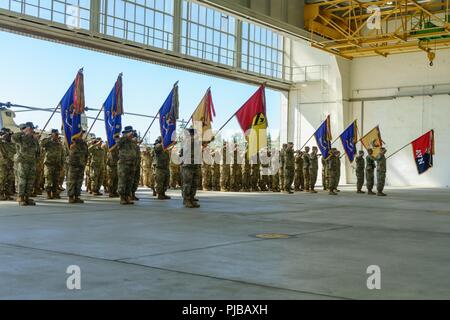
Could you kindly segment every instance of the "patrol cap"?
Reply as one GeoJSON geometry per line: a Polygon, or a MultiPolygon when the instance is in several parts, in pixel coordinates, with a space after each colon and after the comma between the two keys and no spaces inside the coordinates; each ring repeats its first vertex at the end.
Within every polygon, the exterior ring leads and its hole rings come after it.
{"type": "Polygon", "coordinates": [[[131,126],[125,126],[124,131],[123,129],[122,134],[133,132],[133,127],[131,126]]]}
{"type": "Polygon", "coordinates": [[[26,122],[24,126],[24,128],[29,128],[34,129],[36,128],[33,124],[32,122],[26,122]]]}
{"type": "Polygon", "coordinates": [[[23,124],[19,124],[19,129],[21,130],[25,129],[26,126],[25,123],[21,123],[23,124]]]}
{"type": "Polygon", "coordinates": [[[52,129],[51,132],[52,134],[57,133],[55,134],[59,134],[59,130],[57,129],[52,129]]]}

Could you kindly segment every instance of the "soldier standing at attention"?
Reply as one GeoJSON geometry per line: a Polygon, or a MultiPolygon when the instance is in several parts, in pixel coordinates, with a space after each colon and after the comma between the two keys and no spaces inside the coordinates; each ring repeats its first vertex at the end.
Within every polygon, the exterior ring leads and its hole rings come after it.
{"type": "Polygon", "coordinates": [[[67,185],[67,190],[69,199],[69,203],[84,203],[84,201],[80,199],[81,189],[83,182],[84,173],[88,158],[88,148],[87,144],[83,138],[85,131],[83,130],[80,136],[73,140],[69,150],[68,168],[67,185]]]}
{"type": "Polygon", "coordinates": [[[298,150],[295,153],[295,166],[294,187],[294,191],[303,191],[304,189],[303,165],[302,152],[303,151],[298,150]]]}
{"type": "Polygon", "coordinates": [[[44,165],[45,185],[45,189],[47,193],[47,199],[60,199],[59,190],[59,181],[61,173],[61,170],[63,170],[64,160],[64,150],[59,138],[59,133],[57,129],[52,129],[50,137],[42,140],[41,144],[44,155],[44,165]]]}
{"type": "Polygon", "coordinates": [[[167,150],[164,150],[161,137],[159,137],[155,142],[155,148],[154,146],[156,164],[155,181],[155,187],[157,195],[157,199],[161,200],[170,199],[170,197],[165,194],[169,185],[170,173],[169,167],[170,163],[170,156],[167,150]]]}
{"type": "Polygon", "coordinates": [[[338,195],[335,191],[337,187],[336,177],[337,163],[337,151],[335,148],[331,148],[331,153],[327,160],[328,170],[329,179],[328,180],[328,185],[329,195],[338,195]]]}
{"type": "Polygon", "coordinates": [[[217,149],[211,151],[211,155],[214,160],[212,167],[212,190],[215,191],[220,191],[220,163],[217,162],[216,155],[220,154],[220,151],[217,149]]]}
{"type": "Polygon", "coordinates": [[[243,154],[244,163],[242,165],[242,190],[245,192],[249,192],[251,188],[250,182],[251,176],[251,167],[248,154],[248,146],[247,144],[243,154]]]}
{"type": "Polygon", "coordinates": [[[34,133],[35,138],[38,142],[40,147],[40,150],[37,164],[36,165],[36,176],[33,191],[31,197],[35,197],[38,195],[42,195],[42,194],[44,187],[44,153],[42,149],[42,147],[39,140],[40,140],[41,135],[39,133],[35,132],[34,133]]]}
{"type": "Polygon", "coordinates": [[[12,141],[16,146],[17,177],[18,179],[18,197],[19,205],[23,206],[30,205],[35,205],[35,202],[29,197],[32,193],[36,177],[36,167],[40,154],[40,150],[39,143],[34,134],[34,124],[28,121],[23,127],[23,132],[14,133],[12,137],[12,141]]]}
{"type": "Polygon", "coordinates": [[[149,188],[153,188],[154,186],[152,182],[153,178],[152,167],[153,159],[151,151],[149,147],[145,147],[145,149],[142,154],[142,160],[143,180],[143,185],[149,188]]]}
{"type": "Polygon", "coordinates": [[[336,160],[336,175],[335,186],[335,190],[336,192],[340,192],[339,188],[338,190],[339,181],[340,183],[341,167],[341,154],[339,150],[336,150],[336,155],[337,153],[336,160]]]}
{"type": "Polygon", "coordinates": [[[132,189],[131,200],[138,201],[140,200],[136,196],[136,192],[139,186],[139,184],[141,173],[141,155],[139,141],[140,143],[137,133],[135,129],[133,132],[133,139],[135,151],[135,156],[134,154],[135,160],[133,176],[133,182],[132,189]]]}
{"type": "Polygon", "coordinates": [[[310,170],[309,168],[310,174],[310,188],[309,188],[311,193],[318,193],[315,189],[315,185],[317,180],[318,170],[318,154],[317,156],[318,148],[315,146],[313,146],[312,149],[310,156],[310,170]]]}
{"type": "Polygon", "coordinates": [[[284,192],[290,194],[294,193],[291,190],[294,178],[295,163],[294,156],[293,143],[289,142],[284,149],[283,153],[284,155],[284,170],[283,168],[284,176],[284,192]]]}
{"type": "Polygon", "coordinates": [[[373,150],[372,149],[368,149],[368,154],[366,157],[366,185],[368,192],[369,195],[375,195],[375,194],[372,190],[374,186],[374,176],[375,166],[376,168],[375,160],[372,155],[373,154],[373,150]]]}
{"type": "Polygon", "coordinates": [[[114,198],[119,197],[118,190],[118,169],[119,152],[115,144],[108,152],[107,155],[107,169],[108,173],[107,174],[109,178],[108,179],[109,186],[108,187],[109,196],[110,198],[114,198]]]}
{"type": "Polygon", "coordinates": [[[310,149],[309,146],[306,146],[302,158],[303,156],[303,172],[305,188],[305,191],[310,191],[310,157],[309,153],[310,149]]]}
{"type": "Polygon", "coordinates": [[[385,148],[381,148],[379,154],[376,159],[377,163],[377,195],[380,196],[386,196],[385,192],[384,194],[383,192],[385,184],[386,174],[387,168],[385,155],[387,150],[385,148]]]}
{"type": "Polygon", "coordinates": [[[365,168],[364,151],[360,150],[358,153],[358,156],[355,157],[356,169],[357,184],[356,182],[357,189],[357,193],[362,194],[366,193],[362,191],[362,188],[364,184],[364,172],[365,168]]]}
{"type": "Polygon", "coordinates": [[[133,204],[132,197],[132,191],[134,180],[134,175],[135,171],[134,167],[136,164],[136,146],[133,140],[134,136],[133,127],[131,126],[126,126],[122,132],[122,137],[116,139],[116,147],[118,150],[118,160],[117,164],[118,182],[118,192],[120,196],[120,204],[124,205],[133,204]]]}
{"type": "Polygon", "coordinates": [[[184,148],[190,148],[190,150],[181,150],[182,162],[182,187],[183,205],[187,208],[196,208],[200,207],[195,196],[197,189],[197,185],[198,179],[197,175],[199,170],[197,168],[201,165],[195,163],[194,140],[195,130],[191,128],[185,130],[190,134],[186,138],[184,142],[184,148]],[[186,160],[183,156],[183,153],[187,157],[186,160]]]}
{"type": "Polygon", "coordinates": [[[103,166],[105,157],[104,150],[102,147],[102,138],[96,138],[88,148],[89,152],[89,170],[90,180],[89,178],[90,186],[90,190],[94,196],[98,196],[103,194],[100,191],[101,185],[103,181],[104,170],[103,166]]]}
{"type": "Polygon", "coordinates": [[[285,164],[285,151],[287,147],[287,144],[282,144],[282,147],[279,154],[280,164],[279,175],[280,189],[281,191],[285,191],[285,179],[284,181],[285,176],[284,172],[285,164]]]}
{"type": "Polygon", "coordinates": [[[322,167],[322,179],[323,189],[324,191],[328,190],[328,181],[329,177],[328,172],[328,168],[327,161],[328,161],[323,155],[321,159],[322,167]]]}
{"type": "Polygon", "coordinates": [[[221,191],[230,191],[230,164],[226,162],[228,157],[227,155],[228,151],[227,144],[225,141],[223,142],[222,155],[220,173],[220,187],[221,191]]]}
{"type": "Polygon", "coordinates": [[[102,164],[103,170],[103,177],[102,184],[104,188],[104,192],[106,193],[110,193],[109,190],[109,177],[107,168],[107,164],[108,156],[107,158],[108,152],[108,145],[106,141],[104,142],[103,142],[102,146],[104,157],[103,166],[102,164]]]}
{"type": "Polygon", "coordinates": [[[14,179],[14,156],[16,149],[14,145],[11,141],[12,133],[10,129],[6,128],[2,128],[0,132],[0,201],[15,200],[11,197],[15,194],[14,179]]]}

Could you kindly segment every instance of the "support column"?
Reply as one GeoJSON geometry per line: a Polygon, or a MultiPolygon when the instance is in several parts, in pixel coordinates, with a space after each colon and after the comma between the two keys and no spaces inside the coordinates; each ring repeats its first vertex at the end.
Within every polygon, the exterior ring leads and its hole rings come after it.
{"type": "MultiPolygon", "coordinates": [[[[99,33],[100,31],[100,1],[102,0],[91,0],[90,7],[90,20],[89,27],[91,32],[99,33]]],[[[105,4],[106,2],[108,0],[105,0],[105,4]]]]}
{"type": "Polygon", "coordinates": [[[242,21],[238,19],[236,21],[236,38],[235,49],[236,47],[235,53],[235,57],[234,66],[237,68],[241,69],[242,67],[242,21]]]}
{"type": "Polygon", "coordinates": [[[174,7],[173,28],[173,51],[177,53],[181,53],[181,44],[182,22],[182,0],[174,0],[174,7]]]}

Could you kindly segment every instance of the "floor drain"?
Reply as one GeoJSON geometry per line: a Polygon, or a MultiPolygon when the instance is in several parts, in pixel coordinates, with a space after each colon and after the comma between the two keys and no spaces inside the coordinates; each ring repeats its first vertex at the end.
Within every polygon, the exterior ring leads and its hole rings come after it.
{"type": "Polygon", "coordinates": [[[258,234],[254,235],[258,238],[267,239],[281,239],[290,238],[291,236],[287,234],[275,233],[264,233],[260,234],[258,234]]]}

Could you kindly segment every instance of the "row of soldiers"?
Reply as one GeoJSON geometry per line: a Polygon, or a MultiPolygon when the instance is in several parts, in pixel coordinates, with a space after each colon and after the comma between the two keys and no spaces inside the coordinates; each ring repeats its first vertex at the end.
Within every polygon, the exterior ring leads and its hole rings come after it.
{"type": "MultiPolygon", "coordinates": [[[[117,137],[116,147],[110,149],[100,138],[94,138],[87,144],[84,138],[84,132],[74,139],[70,149],[61,141],[58,130],[53,129],[49,138],[40,139],[40,134],[35,133],[33,123],[27,123],[20,126],[21,132],[13,135],[8,129],[2,129],[0,144],[0,200],[11,200],[17,188],[17,199],[21,205],[31,205],[35,202],[30,198],[46,190],[48,199],[59,199],[63,183],[66,177],[69,203],[81,203],[81,187],[84,177],[87,191],[94,195],[103,195],[100,191],[102,186],[111,198],[120,197],[120,204],[131,204],[138,199],[135,192],[140,184],[153,189],[153,195],[162,200],[171,198],[166,195],[167,188],[182,188],[182,164],[171,163],[169,152],[162,147],[160,137],[152,147],[147,146],[141,149],[136,132],[131,126],[125,127],[121,138],[117,137]]],[[[231,164],[227,164],[227,143],[224,143],[222,149],[212,149],[210,153],[211,159],[221,156],[221,162],[204,163],[195,167],[196,189],[220,191],[268,191],[292,193],[292,186],[294,191],[304,191],[316,193],[315,186],[317,181],[319,156],[317,147],[306,147],[304,151],[294,151],[293,143],[283,144],[278,157],[270,159],[280,165],[274,169],[273,163],[260,161],[259,157],[253,162],[249,161],[246,150],[242,151],[236,145],[231,152],[233,156],[231,164]],[[239,155],[243,161],[239,162],[239,155]]],[[[383,191],[386,169],[385,148],[377,158],[372,157],[372,149],[364,162],[364,152],[360,151],[356,159],[357,192],[361,194],[366,172],[368,194],[375,194],[372,190],[374,183],[374,171],[377,167],[377,195],[384,195],[383,191]]],[[[321,159],[323,188],[333,195],[339,191],[337,187],[340,177],[340,152],[333,148],[329,157],[321,159]]],[[[194,199],[188,206],[197,207],[194,199]]]]}

